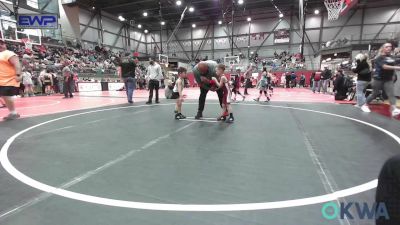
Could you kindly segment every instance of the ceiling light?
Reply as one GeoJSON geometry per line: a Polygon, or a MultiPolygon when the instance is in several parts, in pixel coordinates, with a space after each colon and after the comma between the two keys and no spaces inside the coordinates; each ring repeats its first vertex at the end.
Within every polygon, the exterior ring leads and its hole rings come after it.
{"type": "Polygon", "coordinates": [[[315,15],[318,15],[320,12],[317,8],[314,12],[315,15]]]}
{"type": "Polygon", "coordinates": [[[93,5],[92,10],[95,10],[95,7],[93,5]]]}
{"type": "Polygon", "coordinates": [[[221,25],[222,23],[221,19],[219,22],[218,20],[218,24],[221,25]]]}
{"type": "Polygon", "coordinates": [[[279,18],[283,18],[284,16],[281,12],[279,15],[279,18]]]}
{"type": "Polygon", "coordinates": [[[176,0],[176,5],[180,6],[182,3],[182,1],[178,0],[177,2],[176,0]]]}
{"type": "Polygon", "coordinates": [[[192,24],[192,28],[196,28],[196,24],[192,24]]]}
{"type": "Polygon", "coordinates": [[[143,27],[142,26],[141,24],[137,24],[139,25],[137,26],[139,29],[143,27]]]}
{"type": "Polygon", "coordinates": [[[191,6],[189,9],[190,12],[194,12],[194,7],[191,6]]]}
{"type": "Polygon", "coordinates": [[[244,1],[242,0],[238,0],[238,4],[240,4],[240,5],[244,3],[244,1]]]}
{"type": "Polygon", "coordinates": [[[146,33],[147,35],[148,31],[147,28],[145,31],[144,29],[144,33],[146,33]]]}
{"type": "Polygon", "coordinates": [[[250,16],[249,18],[248,16],[247,21],[250,22],[251,20],[250,16]]]}
{"type": "Polygon", "coordinates": [[[163,27],[165,25],[165,21],[162,21],[161,24],[163,27]]]}
{"type": "Polygon", "coordinates": [[[117,18],[121,21],[125,21],[125,18],[121,16],[120,16],[117,18]]]}
{"type": "Polygon", "coordinates": [[[145,12],[144,11],[143,16],[147,17],[149,15],[147,14],[149,13],[145,12]]]}

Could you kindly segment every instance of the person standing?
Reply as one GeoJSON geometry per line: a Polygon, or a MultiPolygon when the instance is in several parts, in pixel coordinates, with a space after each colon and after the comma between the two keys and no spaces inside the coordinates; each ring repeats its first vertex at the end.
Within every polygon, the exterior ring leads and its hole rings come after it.
{"type": "Polygon", "coordinates": [[[124,82],[128,103],[132,104],[133,102],[133,93],[136,88],[136,68],[137,66],[134,60],[129,56],[131,54],[127,53],[125,57],[121,60],[120,67],[120,75],[124,82]]]}
{"type": "Polygon", "coordinates": [[[310,88],[313,89],[314,78],[316,73],[314,72],[313,71],[310,78],[310,82],[309,85],[310,83],[310,88]]]}
{"type": "Polygon", "coordinates": [[[23,68],[22,79],[23,83],[25,87],[25,92],[24,94],[30,97],[32,96],[36,96],[34,94],[33,86],[32,75],[28,68],[23,68]]]}
{"type": "Polygon", "coordinates": [[[233,76],[232,91],[233,95],[234,93],[234,97],[233,101],[236,102],[236,98],[237,94],[241,96],[242,97],[242,101],[246,100],[245,99],[245,96],[241,94],[240,89],[240,69],[237,69],[236,72],[237,73],[231,76],[233,76]]]}
{"type": "Polygon", "coordinates": [[[332,73],[331,70],[327,69],[329,68],[325,66],[325,68],[321,75],[321,80],[322,84],[323,94],[326,94],[327,92],[328,85],[332,77],[332,73]]]}
{"type": "Polygon", "coordinates": [[[293,70],[291,73],[291,88],[297,87],[297,76],[293,70]]]}
{"type": "Polygon", "coordinates": [[[163,77],[162,73],[161,66],[153,60],[151,58],[150,60],[150,64],[148,67],[147,74],[147,78],[149,81],[149,98],[146,104],[152,104],[153,94],[154,89],[156,93],[155,99],[155,103],[159,103],[159,92],[160,82],[163,77]]]}
{"type": "Polygon", "coordinates": [[[249,87],[251,87],[251,81],[250,79],[252,75],[252,71],[253,69],[251,65],[249,65],[245,73],[244,72],[245,80],[245,86],[244,95],[249,95],[247,90],[248,90],[249,87]]]}
{"type": "Polygon", "coordinates": [[[269,96],[268,95],[268,81],[266,67],[262,74],[261,78],[257,83],[256,88],[259,89],[259,96],[253,101],[259,101],[261,97],[263,92],[266,98],[266,102],[269,102],[270,100],[269,96]]]}
{"type": "Polygon", "coordinates": [[[216,73],[217,77],[212,77],[212,79],[215,83],[218,88],[222,90],[223,94],[222,105],[222,111],[221,116],[216,119],[219,121],[227,121],[225,122],[230,123],[234,122],[234,118],[231,103],[231,98],[232,94],[228,79],[226,77],[224,74],[225,70],[225,65],[221,64],[219,64],[216,69],[216,73]],[[226,117],[229,115],[228,119],[226,117]]]}
{"type": "Polygon", "coordinates": [[[394,117],[400,114],[400,110],[396,106],[396,98],[394,95],[394,75],[396,70],[400,70],[400,58],[396,58],[391,55],[393,47],[392,43],[386,42],[388,43],[383,44],[379,51],[378,55],[375,59],[375,73],[373,76],[372,88],[373,88],[372,94],[368,96],[365,105],[361,106],[361,110],[365,112],[370,112],[368,105],[370,103],[378,96],[381,90],[384,90],[388,97],[391,107],[391,113],[393,117],[394,117]]]}
{"type": "Polygon", "coordinates": [[[360,53],[355,57],[356,61],[356,66],[357,67],[353,68],[353,72],[357,74],[356,93],[357,102],[356,107],[360,107],[365,104],[366,100],[366,98],[364,92],[367,86],[371,80],[371,71],[370,66],[367,61],[367,56],[364,54],[360,53]]]}
{"type": "Polygon", "coordinates": [[[214,91],[217,93],[220,104],[222,108],[223,90],[221,89],[217,89],[216,85],[215,87],[215,82],[213,82],[212,77],[217,77],[216,70],[217,65],[218,65],[215,61],[210,60],[204,61],[203,61],[197,64],[193,69],[194,76],[197,83],[200,88],[200,92],[198,110],[197,114],[194,119],[199,119],[203,117],[203,113],[205,104],[206,97],[209,90],[214,91]]]}
{"type": "Polygon", "coordinates": [[[19,94],[19,90],[21,78],[21,67],[18,56],[14,52],[7,50],[7,46],[5,41],[0,39],[0,97],[3,99],[5,104],[9,111],[9,115],[3,118],[3,120],[13,120],[19,118],[20,116],[16,111],[14,101],[14,96],[19,94]]]}
{"type": "Polygon", "coordinates": [[[313,82],[312,89],[313,93],[315,93],[317,89],[319,94],[320,93],[321,85],[321,79],[322,73],[321,71],[317,71],[316,73],[315,71],[315,74],[313,78],[313,82]]]}
{"type": "Polygon", "coordinates": [[[184,119],[187,117],[182,114],[182,104],[184,100],[183,90],[184,88],[184,80],[187,79],[187,75],[186,72],[187,72],[186,68],[180,67],[178,69],[178,78],[175,83],[175,85],[173,89],[173,94],[172,94],[177,100],[176,99],[175,114],[175,119],[184,119]]]}
{"type": "Polygon", "coordinates": [[[64,99],[71,98],[73,98],[72,90],[73,86],[73,74],[70,68],[70,62],[68,61],[67,60],[64,64],[64,69],[63,67],[62,72],[64,80],[63,89],[64,95],[64,99]]]}
{"type": "Polygon", "coordinates": [[[286,79],[286,88],[290,88],[292,76],[291,75],[289,72],[287,72],[285,77],[286,79]]]}
{"type": "Polygon", "coordinates": [[[299,87],[303,87],[304,89],[305,85],[305,79],[306,79],[304,74],[302,73],[300,77],[300,82],[299,87]]]}

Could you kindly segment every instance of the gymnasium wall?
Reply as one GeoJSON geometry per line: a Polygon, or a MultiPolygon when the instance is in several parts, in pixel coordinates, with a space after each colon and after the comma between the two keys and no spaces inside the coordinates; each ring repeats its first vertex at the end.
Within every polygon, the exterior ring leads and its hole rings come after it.
{"type": "MultiPolygon", "coordinates": [[[[119,51],[129,50],[133,51],[137,51],[143,54],[147,53],[146,52],[146,35],[140,30],[131,28],[129,29],[130,37],[130,50],[128,45],[124,41],[125,37],[127,40],[127,35],[125,35],[125,27],[121,31],[122,23],[114,16],[102,11],[102,19],[103,35],[104,45],[119,51]]],[[[93,18],[94,11],[87,10],[82,8],[79,12],[80,31],[83,32],[86,26],[86,30],[81,37],[81,41],[85,44],[90,45],[96,45],[101,42],[100,37],[99,31],[100,23],[99,25],[100,18],[98,14],[91,20],[92,16],[93,18]]]]}
{"type": "MultiPolygon", "coordinates": [[[[340,17],[338,21],[328,21],[326,12],[320,15],[309,15],[306,19],[306,39],[304,53],[307,58],[307,69],[315,69],[319,68],[319,58],[314,58],[314,54],[318,52],[322,43],[343,38],[347,38],[351,43],[356,44],[376,42],[395,37],[400,31],[400,13],[394,14],[397,7],[386,7],[382,3],[382,7],[374,8],[359,9],[348,12],[348,14],[340,17]],[[383,28],[380,34],[375,38],[381,28],[383,28]]],[[[193,55],[195,57],[199,49],[198,57],[223,58],[228,52],[230,55],[230,42],[229,38],[230,32],[225,25],[218,25],[215,20],[215,24],[197,24],[196,28],[192,29],[189,24],[180,28],[177,34],[178,40],[173,38],[167,49],[165,42],[172,31],[173,24],[162,33],[163,51],[170,54],[174,53],[180,58],[188,60],[193,55]],[[209,32],[206,34],[207,26],[209,32]],[[214,47],[214,56],[212,51],[214,47]]],[[[258,52],[260,57],[271,57],[275,51],[279,52],[287,50],[293,53],[299,51],[301,40],[298,20],[295,13],[293,16],[287,15],[281,21],[278,17],[253,20],[250,24],[250,45],[249,52],[255,51],[260,48],[258,52]],[[274,44],[274,34],[269,35],[277,24],[276,29],[290,29],[290,42],[285,44],[274,44]]],[[[246,57],[248,53],[249,23],[243,18],[239,18],[235,23],[234,35],[236,35],[235,40],[234,54],[243,53],[246,57]]],[[[154,46],[159,54],[160,48],[160,31],[154,31],[147,35],[152,37],[148,45],[148,53],[154,53],[154,46]]]]}

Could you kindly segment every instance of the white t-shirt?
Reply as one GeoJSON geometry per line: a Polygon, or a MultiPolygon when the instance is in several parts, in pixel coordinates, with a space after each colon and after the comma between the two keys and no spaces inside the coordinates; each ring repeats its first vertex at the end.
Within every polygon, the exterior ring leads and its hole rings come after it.
{"type": "Polygon", "coordinates": [[[26,71],[22,73],[23,84],[26,85],[33,85],[32,76],[32,74],[30,72],[26,71]]]}

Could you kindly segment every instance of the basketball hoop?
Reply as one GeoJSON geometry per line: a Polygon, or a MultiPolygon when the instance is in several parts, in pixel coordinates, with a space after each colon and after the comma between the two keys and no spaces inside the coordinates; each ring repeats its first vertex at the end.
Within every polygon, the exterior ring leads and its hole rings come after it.
{"type": "Polygon", "coordinates": [[[32,50],[32,43],[30,39],[28,38],[24,38],[20,40],[24,43],[25,46],[25,50],[26,49],[32,50]]]}
{"type": "Polygon", "coordinates": [[[328,20],[330,21],[337,20],[339,17],[341,11],[343,7],[344,1],[345,0],[324,0],[324,3],[328,11],[328,20]]]}

